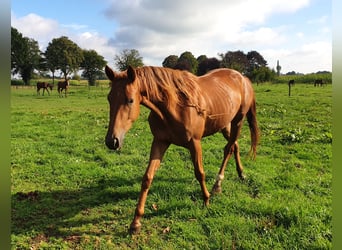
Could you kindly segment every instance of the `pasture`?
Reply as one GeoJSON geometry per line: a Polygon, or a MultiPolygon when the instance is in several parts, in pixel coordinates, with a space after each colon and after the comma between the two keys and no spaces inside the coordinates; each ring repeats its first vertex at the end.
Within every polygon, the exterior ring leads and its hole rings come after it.
{"type": "MultiPolygon", "coordinates": [[[[228,164],[222,187],[222,194],[212,197],[210,207],[204,208],[200,187],[195,177],[189,153],[185,149],[175,146],[169,148],[156,175],[147,199],[142,231],[139,235],[128,235],[128,227],[133,217],[143,175],[148,162],[150,145],[152,139],[147,122],[148,110],[142,106],[141,115],[126,136],[123,148],[118,152],[110,152],[104,144],[108,121],[108,104],[106,98],[109,89],[105,86],[91,88],[71,86],[67,98],[59,98],[55,88],[50,96],[37,96],[34,88],[13,87],[11,93],[11,179],[12,231],[11,240],[13,249],[259,249],[332,249],[332,84],[319,88],[296,82],[289,98],[287,84],[274,84],[254,85],[257,102],[257,116],[262,135],[255,162],[246,156],[250,147],[249,132],[246,121],[239,141],[246,178],[243,182],[237,176],[233,159],[228,164]]],[[[220,133],[202,140],[203,158],[208,190],[213,186],[221,162],[225,140],[220,133]]]]}

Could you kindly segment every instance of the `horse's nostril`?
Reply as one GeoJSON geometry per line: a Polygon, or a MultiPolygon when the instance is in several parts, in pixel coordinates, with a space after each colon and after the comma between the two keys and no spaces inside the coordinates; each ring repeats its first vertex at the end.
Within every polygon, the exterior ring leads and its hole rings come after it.
{"type": "Polygon", "coordinates": [[[119,147],[119,141],[116,137],[115,139],[114,137],[113,144],[114,149],[120,148],[119,147]]]}

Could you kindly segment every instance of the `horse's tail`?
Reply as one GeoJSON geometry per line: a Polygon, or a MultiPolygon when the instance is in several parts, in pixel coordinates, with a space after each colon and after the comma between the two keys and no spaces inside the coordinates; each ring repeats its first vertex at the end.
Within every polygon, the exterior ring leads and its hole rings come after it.
{"type": "Polygon", "coordinates": [[[260,134],[257,122],[256,115],[256,104],[255,97],[253,97],[252,103],[246,115],[250,131],[251,135],[251,148],[249,153],[252,157],[254,160],[256,157],[256,150],[259,139],[260,134]]]}

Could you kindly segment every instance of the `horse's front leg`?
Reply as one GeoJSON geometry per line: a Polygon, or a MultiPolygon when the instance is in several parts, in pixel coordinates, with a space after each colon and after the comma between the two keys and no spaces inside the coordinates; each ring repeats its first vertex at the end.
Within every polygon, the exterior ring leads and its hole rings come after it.
{"type": "Polygon", "coordinates": [[[137,206],[136,207],[134,218],[130,226],[129,232],[132,234],[139,233],[141,227],[141,223],[140,221],[144,213],[144,209],[147,196],[156,171],[159,167],[163,156],[170,144],[154,139],[151,148],[149,164],[143,177],[142,181],[140,194],[137,206]]]}
{"type": "Polygon", "coordinates": [[[191,155],[194,167],[196,179],[199,181],[201,188],[203,196],[204,203],[206,206],[209,205],[209,200],[210,194],[207,189],[205,182],[205,173],[203,168],[202,157],[202,149],[200,140],[196,140],[194,139],[190,142],[190,146],[189,148],[191,155]]]}

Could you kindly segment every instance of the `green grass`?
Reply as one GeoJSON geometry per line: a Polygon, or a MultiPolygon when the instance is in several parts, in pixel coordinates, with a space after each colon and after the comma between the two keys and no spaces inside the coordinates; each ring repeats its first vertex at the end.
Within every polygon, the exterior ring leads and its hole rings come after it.
{"type": "MultiPolygon", "coordinates": [[[[264,85],[256,86],[258,120],[262,135],[256,162],[246,157],[249,149],[249,132],[246,124],[239,140],[247,180],[239,181],[232,159],[226,171],[222,194],[212,197],[209,208],[203,208],[200,187],[196,180],[188,152],[183,148],[171,146],[165,156],[162,165],[155,178],[147,200],[142,230],[139,235],[129,236],[128,228],[133,216],[140,188],[141,179],[148,162],[150,144],[152,139],[147,122],[148,110],[142,107],[141,116],[126,136],[124,146],[120,152],[111,152],[105,148],[104,139],[108,122],[108,105],[106,99],[108,88],[71,87],[70,94],[67,98],[59,98],[54,90],[51,96],[36,96],[35,88],[12,88],[11,115],[12,249],[230,249],[331,249],[332,245],[332,100],[331,85],[319,89],[307,84],[296,84],[292,89],[292,97],[287,96],[288,87],[284,84],[264,85]]],[[[225,141],[221,134],[203,139],[203,157],[208,189],[212,187],[222,158],[225,141]]]]}

